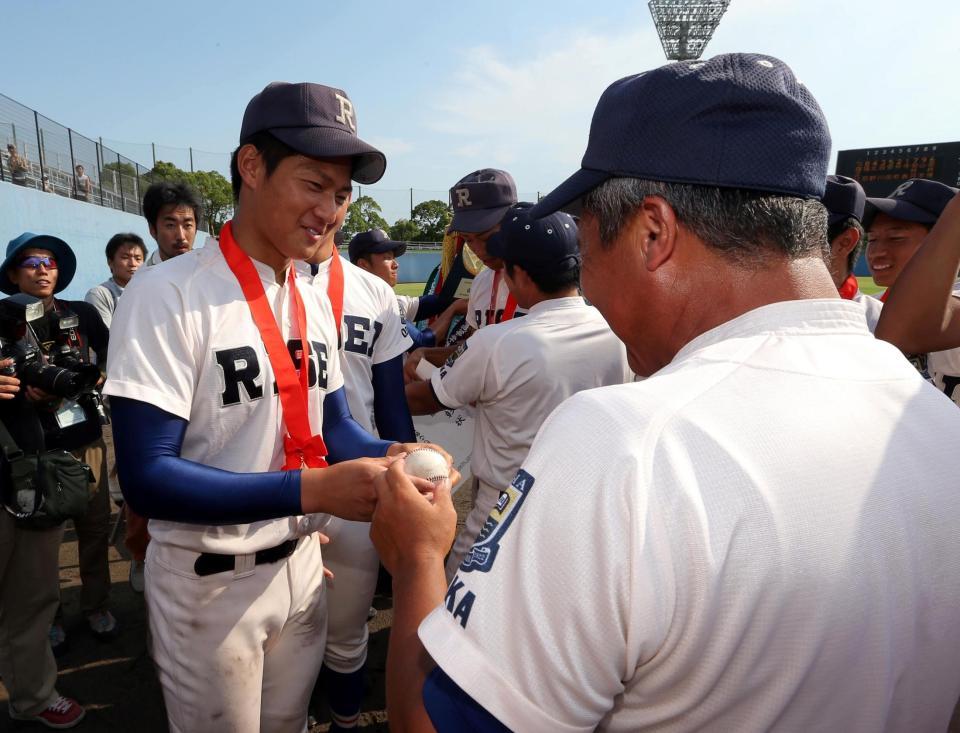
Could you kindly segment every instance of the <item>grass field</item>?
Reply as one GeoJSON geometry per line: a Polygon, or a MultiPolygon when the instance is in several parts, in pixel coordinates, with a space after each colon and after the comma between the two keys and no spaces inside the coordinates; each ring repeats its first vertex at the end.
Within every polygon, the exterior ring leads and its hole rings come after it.
{"type": "Polygon", "coordinates": [[[882,292],[885,288],[875,285],[871,277],[859,277],[857,278],[861,292],[870,295],[882,292]]]}
{"type": "Polygon", "coordinates": [[[423,293],[424,283],[398,283],[394,289],[397,295],[418,296],[423,293]]]}

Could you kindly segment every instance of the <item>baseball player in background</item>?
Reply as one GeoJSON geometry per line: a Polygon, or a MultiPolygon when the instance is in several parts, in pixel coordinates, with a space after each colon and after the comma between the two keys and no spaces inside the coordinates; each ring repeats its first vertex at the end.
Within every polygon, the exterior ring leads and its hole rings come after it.
{"type": "MultiPolygon", "coordinates": [[[[444,339],[454,317],[465,313],[466,300],[453,300],[434,294],[423,296],[408,296],[396,294],[395,298],[399,306],[401,318],[414,346],[432,347],[444,339]],[[430,326],[419,329],[414,325],[414,321],[436,317],[430,326]]],[[[392,289],[398,284],[399,259],[406,251],[406,243],[390,239],[388,234],[380,228],[359,233],[351,239],[348,252],[351,263],[382,280],[392,289]]]]}
{"type": "Polygon", "coordinates": [[[330,514],[352,520],[368,520],[374,503],[372,480],[404,446],[371,437],[349,416],[337,346],[337,322],[326,294],[299,279],[291,261],[308,259],[333,236],[351,197],[351,180],[373,184],[385,171],[384,154],[357,138],[354,106],[344,91],[316,84],[271,83],[248,103],[231,167],[237,215],[220,232],[220,241],[138,274],[129,285],[114,317],[113,337],[125,346],[111,357],[105,391],[112,399],[119,473],[128,503],[151,520],[146,569],[146,593],[155,659],[172,731],[303,731],[307,707],[325,649],[326,616],[319,535],[330,514]]]}
{"type": "Polygon", "coordinates": [[[393,731],[703,731],[945,731],[960,692],[960,496],[958,492],[960,415],[890,345],[872,337],[861,306],[841,299],[822,257],[828,217],[821,203],[831,145],[826,121],[812,94],[779,59],[757,54],[730,54],[669,65],[617,81],[604,92],[594,114],[582,168],[534,208],[535,217],[569,206],[580,211],[583,291],[626,345],[631,365],[644,381],[581,392],[567,400],[545,422],[512,484],[502,492],[466,562],[448,588],[441,565],[456,519],[446,490],[429,502],[405,478],[400,462],[378,477],[372,535],[384,563],[394,574],[394,622],[388,659],[388,710],[393,731]]]}
{"type": "MultiPolygon", "coordinates": [[[[340,255],[332,239],[327,238],[308,261],[312,266],[314,287],[329,298],[335,319],[339,323],[341,365],[349,410],[364,430],[394,442],[416,442],[413,424],[404,396],[403,357],[411,343],[398,313],[396,297],[392,289],[379,278],[352,264],[340,255]]],[[[368,635],[367,620],[376,587],[380,563],[369,536],[369,523],[333,517],[324,531],[331,541],[324,549],[324,564],[333,574],[326,587],[328,614],[327,640],[321,677],[332,717],[331,731],[354,729],[357,725],[364,692],[368,635]]],[[[354,251],[359,234],[350,242],[350,252],[354,251]]]]}
{"type": "MultiPolygon", "coordinates": [[[[865,210],[865,223],[868,234],[867,261],[876,284],[893,288],[901,273],[919,249],[946,207],[959,191],[940,182],[926,179],[912,179],[900,184],[887,198],[868,198],[865,210]]],[[[960,405],[960,348],[935,351],[904,351],[910,361],[942,391],[960,405]]],[[[877,327],[877,337],[889,340],[902,350],[915,339],[877,327]]],[[[956,270],[943,274],[956,281],[956,270]]],[[[889,290],[881,296],[881,300],[886,301],[889,290]]],[[[944,322],[941,312],[940,323],[944,322]]]]}
{"type": "Polygon", "coordinates": [[[931,371],[939,377],[938,387],[956,402],[960,402],[960,382],[956,368],[952,375],[937,371],[939,364],[952,359],[955,367],[960,365],[957,355],[960,351],[960,281],[956,276],[960,267],[960,193],[951,199],[918,250],[906,265],[889,291],[876,332],[877,337],[889,341],[908,353],[930,353],[931,371]]]}
{"type": "MultiPolygon", "coordinates": [[[[449,227],[464,238],[466,244],[488,268],[478,273],[473,279],[469,294],[466,315],[467,322],[473,329],[467,335],[487,325],[511,319],[525,312],[511,296],[502,276],[502,261],[488,253],[486,243],[498,229],[502,218],[509,207],[517,203],[517,190],[513,177],[505,171],[494,169],[482,169],[466,175],[450,189],[450,200],[454,213],[449,227]]],[[[416,369],[422,358],[437,366],[441,366],[457,347],[440,347],[430,349],[418,349],[412,352],[405,365],[405,375],[409,381],[419,380],[416,369]]]]}
{"type": "Polygon", "coordinates": [[[503,490],[512,481],[542,423],[561,402],[581,390],[632,380],[623,346],[595,308],[586,304],[579,293],[580,259],[575,221],[568,214],[556,213],[539,220],[531,218],[528,202],[508,208],[499,231],[486,242],[486,253],[500,260],[510,297],[531,315],[478,330],[429,380],[407,384],[407,398],[413,414],[427,414],[474,404],[476,424],[470,470],[474,478],[474,505],[447,561],[447,576],[451,578],[459,566],[472,567],[476,559],[467,554],[503,490]]]}
{"type": "Polygon", "coordinates": [[[880,300],[860,292],[857,278],[853,273],[854,267],[866,243],[865,233],[862,224],[866,197],[862,187],[856,180],[844,176],[828,175],[825,191],[821,201],[828,213],[828,235],[829,249],[828,268],[841,297],[858,303],[864,307],[868,328],[874,332],[883,305],[880,300]]]}

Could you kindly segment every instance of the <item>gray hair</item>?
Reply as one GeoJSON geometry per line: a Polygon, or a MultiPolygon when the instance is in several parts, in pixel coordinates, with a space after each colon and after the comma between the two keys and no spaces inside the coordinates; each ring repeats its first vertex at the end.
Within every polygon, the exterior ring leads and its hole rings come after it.
{"type": "Polygon", "coordinates": [[[813,256],[825,257],[830,253],[827,238],[827,211],[819,201],[782,194],[750,190],[656,181],[634,178],[616,177],[605,181],[582,199],[583,210],[597,217],[601,242],[606,246],[614,241],[648,196],[660,196],[672,207],[679,221],[704,242],[743,266],[760,265],[772,256],[784,256],[795,259],[813,256]]]}

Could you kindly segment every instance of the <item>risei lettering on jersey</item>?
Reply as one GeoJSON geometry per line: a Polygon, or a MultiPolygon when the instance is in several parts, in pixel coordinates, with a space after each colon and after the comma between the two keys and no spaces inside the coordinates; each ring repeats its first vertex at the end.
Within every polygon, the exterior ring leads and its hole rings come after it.
{"type": "MultiPolygon", "coordinates": [[[[263,397],[263,374],[257,350],[250,346],[241,346],[214,351],[214,357],[221,373],[223,388],[221,394],[221,405],[225,407],[258,400],[263,397]]],[[[308,369],[308,389],[326,389],[328,380],[327,346],[323,343],[311,341],[311,350],[308,369]]],[[[303,352],[300,339],[287,341],[287,346],[295,367],[299,371],[301,365],[303,352]]],[[[279,394],[275,381],[272,390],[274,395],[279,394]]]]}
{"type": "Polygon", "coordinates": [[[342,347],[346,351],[372,357],[375,345],[383,329],[383,324],[365,317],[345,314],[343,320],[342,347]]]}
{"type": "Polygon", "coordinates": [[[464,590],[465,584],[458,575],[454,577],[449,586],[445,598],[445,604],[448,611],[452,614],[455,619],[459,621],[462,627],[466,628],[471,610],[476,599],[475,595],[472,591],[460,592],[464,590]]]}

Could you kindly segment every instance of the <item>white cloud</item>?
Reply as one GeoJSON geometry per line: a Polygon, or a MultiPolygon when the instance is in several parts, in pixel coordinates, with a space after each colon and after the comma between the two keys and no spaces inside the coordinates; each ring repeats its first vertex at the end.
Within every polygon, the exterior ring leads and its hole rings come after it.
{"type": "Polygon", "coordinates": [[[382,151],[389,159],[393,156],[399,156],[413,151],[414,147],[413,143],[404,139],[378,136],[374,136],[366,140],[370,144],[382,151]]]}

